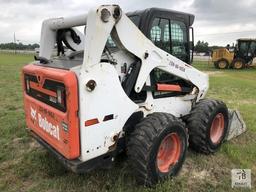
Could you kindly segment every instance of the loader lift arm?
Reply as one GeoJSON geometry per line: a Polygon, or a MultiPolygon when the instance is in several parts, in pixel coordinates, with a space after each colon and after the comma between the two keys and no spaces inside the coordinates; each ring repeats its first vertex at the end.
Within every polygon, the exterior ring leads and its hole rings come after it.
{"type": "MultiPolygon", "coordinates": [[[[101,60],[101,56],[105,46],[107,39],[110,35],[119,48],[125,49],[140,59],[141,63],[140,71],[139,71],[134,89],[138,93],[141,91],[151,71],[155,68],[159,68],[166,72],[174,75],[191,83],[197,87],[198,95],[197,100],[199,100],[205,96],[208,88],[208,76],[177,58],[157,47],[147,38],[144,35],[137,27],[122,11],[118,5],[104,5],[92,10],[86,15],[69,18],[50,19],[43,22],[42,31],[40,53],[39,57],[50,59],[52,50],[56,41],[56,34],[58,29],[64,29],[76,26],[86,25],[86,34],[84,38],[84,56],[82,68],[82,71],[89,70],[93,66],[99,64],[101,60]]],[[[77,35],[83,38],[81,34],[77,35]]]]}

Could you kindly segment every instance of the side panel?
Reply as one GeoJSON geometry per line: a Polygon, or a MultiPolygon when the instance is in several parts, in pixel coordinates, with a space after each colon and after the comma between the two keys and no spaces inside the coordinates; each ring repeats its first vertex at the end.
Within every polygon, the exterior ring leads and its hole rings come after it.
{"type": "Polygon", "coordinates": [[[23,90],[24,102],[24,107],[27,126],[30,129],[44,140],[64,156],[68,159],[74,159],[79,157],[80,153],[79,126],[79,120],[77,115],[78,111],[78,96],[77,81],[75,73],[70,71],[43,67],[31,64],[24,67],[22,73],[23,90]],[[31,89],[34,89],[38,91],[38,94],[45,94],[50,93],[54,95],[58,93],[53,94],[54,92],[43,88],[43,85],[46,79],[56,82],[62,83],[65,85],[66,99],[66,110],[62,111],[39,100],[27,94],[26,90],[25,79],[25,74],[33,76],[38,79],[38,83],[33,83],[31,89]]]}
{"type": "Polygon", "coordinates": [[[156,112],[164,112],[169,113],[177,117],[180,117],[189,114],[192,104],[191,100],[184,101],[183,97],[168,97],[166,98],[161,98],[155,99],[153,100],[154,106],[153,111],[156,112]]]}
{"type": "Polygon", "coordinates": [[[80,107],[81,105],[80,114],[81,152],[81,160],[85,161],[106,153],[114,149],[116,144],[117,138],[121,136],[122,129],[125,123],[131,115],[138,107],[138,106],[129,99],[122,88],[116,69],[108,63],[101,63],[92,67],[86,71],[82,71],[79,80],[79,89],[80,107]],[[86,84],[91,80],[96,81],[96,88],[92,91],[87,91],[86,84]]]}

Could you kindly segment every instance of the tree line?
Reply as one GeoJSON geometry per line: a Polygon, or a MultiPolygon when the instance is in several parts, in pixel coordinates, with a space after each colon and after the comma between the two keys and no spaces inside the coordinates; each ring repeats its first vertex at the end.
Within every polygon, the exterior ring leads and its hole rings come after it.
{"type": "Polygon", "coordinates": [[[215,49],[221,48],[223,47],[217,46],[209,46],[208,42],[202,41],[199,40],[194,47],[194,51],[198,53],[209,53],[213,51],[215,49]]]}
{"type": "MultiPolygon", "coordinates": [[[[17,50],[34,50],[35,48],[39,48],[39,44],[35,43],[36,44],[29,44],[15,43],[11,42],[13,43],[1,43],[0,45],[0,49],[17,50]]],[[[219,46],[209,46],[208,42],[202,41],[199,40],[194,47],[194,51],[200,53],[208,53],[215,49],[220,48],[219,46]]]]}
{"type": "Polygon", "coordinates": [[[39,48],[39,44],[35,43],[36,44],[29,44],[15,43],[11,42],[13,43],[1,43],[0,45],[0,49],[15,50],[34,50],[35,48],[39,48]]]}

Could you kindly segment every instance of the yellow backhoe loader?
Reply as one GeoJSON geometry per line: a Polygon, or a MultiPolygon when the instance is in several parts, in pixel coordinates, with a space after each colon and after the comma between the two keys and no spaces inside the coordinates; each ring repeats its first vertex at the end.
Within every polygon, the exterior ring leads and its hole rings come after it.
{"type": "Polygon", "coordinates": [[[256,39],[248,39],[242,38],[237,40],[237,42],[236,47],[232,50],[228,48],[230,47],[224,48],[220,48],[213,51],[212,56],[212,61],[215,67],[219,69],[225,69],[229,68],[240,69],[252,66],[256,66],[256,39]]]}

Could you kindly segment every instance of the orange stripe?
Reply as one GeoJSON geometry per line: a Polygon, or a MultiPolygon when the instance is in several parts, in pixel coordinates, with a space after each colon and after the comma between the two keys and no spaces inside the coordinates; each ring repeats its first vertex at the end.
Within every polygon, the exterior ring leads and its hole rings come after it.
{"type": "Polygon", "coordinates": [[[89,126],[99,123],[98,119],[97,118],[93,118],[95,119],[92,119],[85,121],[85,126],[89,126]]]}
{"type": "Polygon", "coordinates": [[[46,89],[44,89],[37,84],[37,83],[30,81],[29,83],[31,88],[39,91],[45,94],[55,97],[57,97],[57,93],[46,89]]]}
{"type": "Polygon", "coordinates": [[[181,92],[182,90],[180,85],[176,85],[166,84],[157,84],[157,91],[164,91],[169,92],[170,91],[181,92]]]}

